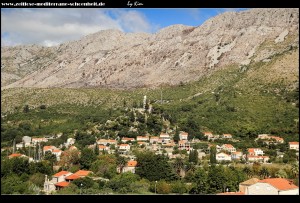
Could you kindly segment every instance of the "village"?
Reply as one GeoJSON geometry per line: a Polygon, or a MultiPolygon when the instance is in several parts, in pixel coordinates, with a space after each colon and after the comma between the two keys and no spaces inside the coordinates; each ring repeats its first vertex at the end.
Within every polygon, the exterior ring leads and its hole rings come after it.
{"type": "MultiPolygon", "coordinates": [[[[234,144],[227,143],[237,143],[240,141],[230,134],[225,134],[217,135],[210,132],[203,132],[205,140],[193,139],[189,140],[187,132],[179,131],[179,140],[174,141],[174,135],[172,136],[167,133],[162,133],[157,136],[145,135],[134,138],[124,137],[117,139],[98,139],[94,144],[85,146],[92,150],[98,149],[100,154],[116,154],[124,158],[127,162],[122,166],[117,166],[115,169],[116,173],[127,173],[125,172],[135,173],[137,167],[139,167],[134,151],[150,151],[156,154],[165,156],[170,160],[178,158],[185,159],[192,152],[196,152],[197,158],[200,162],[206,160],[215,153],[216,164],[224,164],[229,166],[233,163],[241,163],[245,165],[262,164],[273,164],[270,160],[270,155],[266,154],[262,148],[251,148],[243,149],[234,147],[234,144]],[[218,144],[214,142],[220,140],[225,144],[218,144]],[[215,152],[210,149],[215,147],[215,152]],[[196,147],[199,143],[202,147],[196,147]]],[[[16,143],[13,147],[13,153],[8,155],[8,159],[17,158],[25,158],[32,162],[38,162],[43,160],[46,154],[50,154],[54,155],[56,159],[56,163],[60,163],[62,157],[68,156],[69,151],[77,151],[80,156],[80,151],[75,145],[76,139],[72,138],[68,138],[66,142],[57,147],[47,144],[48,140],[57,139],[63,134],[58,134],[54,136],[35,137],[24,136],[21,143],[16,143]],[[17,153],[23,148],[27,148],[28,154],[17,153]]],[[[279,194],[299,194],[299,190],[297,186],[293,184],[289,180],[282,178],[269,178],[260,180],[256,178],[244,182],[241,182],[239,191],[231,192],[226,191],[219,194],[262,194],[268,193],[273,194],[275,190],[279,194]],[[288,190],[282,189],[277,189],[287,186],[288,190]],[[258,184],[262,189],[257,189],[258,184]]],[[[73,173],[66,170],[57,171],[62,167],[54,164],[53,169],[57,172],[50,177],[46,175],[43,190],[46,194],[50,194],[54,191],[60,190],[68,186],[73,180],[90,176],[95,180],[109,181],[109,179],[92,175],[94,173],[89,170],[79,170],[73,173]]],[[[261,142],[266,146],[271,144],[275,145],[284,143],[284,139],[278,136],[274,136],[266,134],[259,134],[255,140],[261,142]]],[[[298,162],[299,160],[299,142],[288,142],[289,150],[294,150],[298,162]]],[[[284,153],[277,152],[276,159],[283,159],[284,153]]],[[[9,151],[7,149],[1,149],[2,152],[9,151]]]]}

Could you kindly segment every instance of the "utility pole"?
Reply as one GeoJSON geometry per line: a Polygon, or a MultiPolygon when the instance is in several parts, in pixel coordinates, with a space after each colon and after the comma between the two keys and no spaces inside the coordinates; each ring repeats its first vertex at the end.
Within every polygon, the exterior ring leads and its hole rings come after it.
{"type": "Polygon", "coordinates": [[[13,141],[13,153],[14,155],[16,148],[15,150],[16,146],[15,139],[13,141]]]}
{"type": "Polygon", "coordinates": [[[162,103],[162,86],[161,88],[161,105],[162,103]]]}

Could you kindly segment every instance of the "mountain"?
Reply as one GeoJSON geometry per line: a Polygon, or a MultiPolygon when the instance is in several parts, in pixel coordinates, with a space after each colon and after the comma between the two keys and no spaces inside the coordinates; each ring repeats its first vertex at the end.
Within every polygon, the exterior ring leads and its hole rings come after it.
{"type": "Polygon", "coordinates": [[[249,76],[270,83],[283,79],[287,81],[293,87],[297,82],[299,62],[297,53],[299,53],[299,8],[258,8],[239,12],[226,12],[208,20],[200,26],[196,27],[181,25],[174,25],[163,29],[154,34],[140,33],[126,33],[116,30],[105,30],[86,36],[79,40],[64,43],[54,47],[44,47],[35,45],[10,47],[1,47],[1,89],[21,87],[46,88],[62,87],[66,88],[99,87],[121,89],[131,89],[143,87],[155,88],[161,85],[176,85],[203,79],[231,65],[236,65],[243,69],[253,64],[262,63],[272,63],[275,56],[284,55],[283,61],[273,66],[270,73],[259,75],[256,71],[249,76]]]}

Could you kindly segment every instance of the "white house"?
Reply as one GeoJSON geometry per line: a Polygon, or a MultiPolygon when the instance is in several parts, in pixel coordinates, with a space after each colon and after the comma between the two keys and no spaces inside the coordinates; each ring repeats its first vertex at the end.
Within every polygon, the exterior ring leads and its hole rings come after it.
{"type": "Polygon", "coordinates": [[[234,160],[240,160],[242,158],[243,154],[241,151],[238,151],[231,153],[231,159],[234,160]]]}
{"type": "MultiPolygon", "coordinates": [[[[137,161],[131,160],[127,162],[126,166],[122,168],[122,173],[128,172],[135,173],[135,169],[137,165],[137,161]]],[[[120,167],[117,167],[117,172],[120,173],[120,167]]]]}
{"type": "Polygon", "coordinates": [[[46,152],[49,151],[56,156],[57,161],[61,160],[60,159],[60,155],[61,157],[62,152],[61,150],[56,148],[55,146],[44,146],[43,149],[43,154],[45,155],[46,152]]]}
{"type": "Polygon", "coordinates": [[[159,137],[157,136],[153,136],[151,137],[150,138],[150,142],[152,145],[155,141],[157,143],[159,139],[159,137]]]}
{"type": "Polygon", "coordinates": [[[190,149],[190,143],[186,140],[181,140],[179,141],[178,142],[178,149],[180,150],[184,150],[189,151],[190,149]]]}
{"type": "Polygon", "coordinates": [[[263,155],[264,154],[262,150],[259,148],[249,148],[248,150],[248,154],[251,155],[258,156],[259,155],[263,155]]]}
{"type": "Polygon", "coordinates": [[[253,162],[258,161],[256,162],[261,162],[265,163],[269,161],[269,156],[260,156],[248,155],[247,157],[249,162],[253,162]]]}
{"type": "Polygon", "coordinates": [[[245,192],[246,195],[299,195],[299,187],[295,185],[291,182],[286,179],[282,178],[271,178],[267,179],[264,179],[257,182],[249,186],[245,192]]]}
{"type": "Polygon", "coordinates": [[[231,161],[231,156],[227,154],[221,152],[221,153],[216,154],[216,160],[219,161],[231,161]]]}
{"type": "Polygon", "coordinates": [[[297,151],[299,151],[299,142],[289,142],[289,149],[293,149],[297,151]]]}
{"type": "Polygon", "coordinates": [[[136,140],[133,138],[123,137],[121,141],[124,143],[131,141],[131,142],[136,140]]]}
{"type": "Polygon", "coordinates": [[[161,133],[159,137],[160,137],[160,140],[161,138],[163,143],[167,143],[170,142],[170,138],[169,134],[165,133],[161,133]]]}
{"type": "Polygon", "coordinates": [[[231,139],[232,137],[232,135],[230,134],[223,134],[219,137],[225,139],[231,139]]]}
{"type": "Polygon", "coordinates": [[[119,150],[122,152],[126,152],[130,151],[130,145],[128,144],[120,144],[119,146],[119,150]]]}
{"type": "Polygon", "coordinates": [[[24,144],[25,142],[25,147],[26,147],[30,146],[32,139],[31,137],[27,136],[23,136],[22,141],[24,144]]]}
{"type": "Polygon", "coordinates": [[[104,139],[99,139],[97,142],[98,145],[105,145],[110,144],[110,145],[114,144],[115,145],[117,143],[116,140],[104,139]]]}
{"type": "Polygon", "coordinates": [[[135,140],[140,141],[149,141],[149,136],[137,136],[137,139],[135,140]]]}
{"type": "Polygon", "coordinates": [[[188,133],[186,132],[180,131],[179,136],[180,140],[188,140],[188,133]]]}
{"type": "Polygon", "coordinates": [[[236,148],[235,148],[230,144],[223,144],[222,147],[222,149],[231,153],[236,152],[236,148]]]}

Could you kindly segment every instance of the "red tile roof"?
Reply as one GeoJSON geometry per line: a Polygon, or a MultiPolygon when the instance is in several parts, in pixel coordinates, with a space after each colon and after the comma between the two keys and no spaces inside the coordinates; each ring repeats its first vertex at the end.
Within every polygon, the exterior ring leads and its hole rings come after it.
{"type": "Polygon", "coordinates": [[[71,175],[66,177],[65,179],[68,180],[74,180],[80,178],[78,175],[73,174],[71,175]]]}
{"type": "Polygon", "coordinates": [[[299,142],[289,142],[290,145],[299,145],[299,142]]]}
{"type": "Polygon", "coordinates": [[[43,149],[43,151],[52,150],[50,149],[55,149],[55,146],[44,146],[43,149]]]}
{"type": "Polygon", "coordinates": [[[15,153],[8,156],[10,158],[19,157],[23,155],[24,154],[17,153],[15,153]]]}
{"type": "Polygon", "coordinates": [[[137,165],[137,161],[128,161],[127,166],[130,167],[135,167],[137,165]]]}
{"type": "Polygon", "coordinates": [[[87,176],[90,172],[91,174],[91,171],[84,170],[80,170],[75,173],[74,174],[81,177],[83,176],[87,176]]]}
{"type": "Polygon", "coordinates": [[[61,171],[53,175],[53,177],[57,177],[71,173],[67,171],[61,171]]]}
{"type": "Polygon", "coordinates": [[[55,186],[61,187],[65,187],[69,185],[69,182],[64,181],[62,182],[56,183],[55,186]]]}
{"type": "Polygon", "coordinates": [[[270,179],[265,179],[258,181],[264,183],[268,183],[274,187],[280,190],[288,190],[297,189],[298,187],[286,179],[282,178],[268,178],[270,179]]]}

